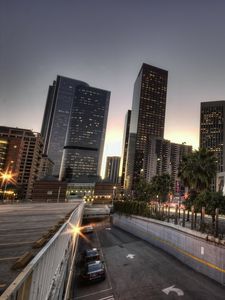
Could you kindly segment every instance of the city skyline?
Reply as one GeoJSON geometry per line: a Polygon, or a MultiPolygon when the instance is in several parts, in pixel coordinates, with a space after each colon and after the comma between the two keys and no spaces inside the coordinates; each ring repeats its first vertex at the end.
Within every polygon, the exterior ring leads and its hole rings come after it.
{"type": "Polygon", "coordinates": [[[224,38],[225,34],[225,22],[224,15],[225,3],[217,0],[217,6],[210,1],[187,2],[173,1],[169,3],[162,1],[120,1],[107,2],[98,0],[66,3],[54,0],[54,9],[52,9],[53,1],[38,1],[38,3],[23,0],[18,3],[7,3],[1,4],[1,53],[0,96],[1,110],[0,115],[1,125],[22,127],[40,132],[47,93],[48,85],[57,74],[88,82],[93,86],[112,91],[108,122],[104,157],[112,155],[121,155],[122,149],[122,139],[125,113],[131,108],[133,87],[136,76],[143,62],[165,69],[169,71],[168,93],[165,129],[165,138],[178,143],[185,142],[197,149],[199,142],[199,128],[200,102],[215,100],[223,100],[225,96],[225,62],[224,58],[225,48],[224,38]],[[30,114],[33,109],[36,114],[30,114]]]}

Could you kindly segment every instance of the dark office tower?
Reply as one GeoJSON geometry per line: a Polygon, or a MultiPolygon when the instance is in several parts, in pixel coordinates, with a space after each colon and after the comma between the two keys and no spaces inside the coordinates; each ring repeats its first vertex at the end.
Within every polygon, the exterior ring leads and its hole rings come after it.
{"type": "Polygon", "coordinates": [[[117,184],[119,180],[119,175],[120,161],[120,157],[116,156],[109,156],[111,157],[107,157],[106,163],[105,176],[105,180],[114,184],[117,184]]]}
{"type": "Polygon", "coordinates": [[[203,102],[201,103],[200,122],[200,148],[206,148],[212,151],[214,151],[217,158],[217,172],[225,172],[225,149],[224,145],[225,141],[225,100],[222,101],[217,101],[203,102]]]}
{"type": "Polygon", "coordinates": [[[167,85],[168,71],[152,66],[145,64],[143,64],[136,80],[134,87],[132,108],[130,130],[128,146],[128,156],[126,168],[126,189],[133,189],[140,175],[140,173],[143,168],[144,153],[147,139],[151,136],[163,137],[164,133],[165,114],[166,106],[167,85]]]}
{"type": "Polygon", "coordinates": [[[75,94],[76,89],[78,85],[82,85],[87,86],[87,84],[81,81],[64,77],[62,76],[57,76],[57,78],[49,88],[45,110],[42,125],[41,134],[44,140],[44,155],[48,155],[48,156],[54,164],[53,171],[53,175],[57,177],[59,175],[62,158],[63,150],[64,145],[65,147],[65,142],[69,121],[71,108],[75,94]]]}
{"type": "Polygon", "coordinates": [[[62,165],[61,167],[60,178],[72,182],[81,182],[85,183],[92,182],[96,182],[100,174],[106,127],[107,122],[110,92],[85,85],[77,87],[72,107],[66,143],[64,148],[62,165]]]}
{"type": "Polygon", "coordinates": [[[128,144],[129,136],[130,124],[131,114],[131,110],[128,110],[125,119],[125,123],[123,137],[122,155],[121,166],[120,165],[121,171],[121,187],[124,188],[125,186],[125,181],[124,183],[125,177],[125,171],[127,158],[128,144]]]}

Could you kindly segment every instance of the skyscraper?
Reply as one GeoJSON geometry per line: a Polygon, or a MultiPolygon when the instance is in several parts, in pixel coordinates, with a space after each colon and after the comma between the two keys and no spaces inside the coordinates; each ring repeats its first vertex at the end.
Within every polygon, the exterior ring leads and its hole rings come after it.
{"type": "Polygon", "coordinates": [[[118,156],[111,156],[107,157],[106,163],[105,176],[105,180],[114,184],[117,184],[119,180],[119,175],[120,161],[120,157],[118,156]]]}
{"type": "Polygon", "coordinates": [[[81,85],[86,86],[88,85],[84,82],[69,78],[61,76],[57,76],[57,78],[49,88],[46,104],[42,125],[41,134],[44,140],[44,154],[48,156],[54,163],[53,171],[53,175],[58,177],[60,170],[62,160],[63,150],[65,143],[70,117],[70,113],[72,105],[75,95],[76,88],[81,85]]]}
{"type": "Polygon", "coordinates": [[[75,90],[69,123],[66,141],[63,152],[63,158],[60,175],[60,179],[65,179],[70,182],[96,182],[100,174],[107,121],[110,95],[110,92],[100,89],[88,86],[89,85],[79,85],[75,90]]]}
{"type": "Polygon", "coordinates": [[[130,124],[131,114],[131,110],[128,110],[126,114],[125,121],[123,137],[122,151],[122,155],[120,168],[121,176],[121,185],[123,189],[125,186],[125,171],[127,158],[128,144],[129,138],[130,124]]]}
{"type": "Polygon", "coordinates": [[[143,168],[144,153],[147,140],[150,136],[163,137],[164,133],[165,114],[166,106],[167,87],[168,71],[143,63],[135,83],[134,87],[132,108],[130,128],[128,147],[128,152],[126,166],[126,184],[125,188],[129,189],[133,188],[140,175],[140,173],[143,168]]]}
{"type": "Polygon", "coordinates": [[[173,187],[175,192],[181,192],[180,188],[181,188],[180,180],[178,177],[178,171],[180,163],[182,160],[184,155],[186,155],[192,152],[192,146],[184,144],[171,143],[170,141],[162,138],[156,137],[151,137],[146,145],[146,149],[144,159],[143,175],[146,180],[150,182],[154,176],[159,175],[165,174],[169,174],[173,183],[173,187]]]}
{"type": "Polygon", "coordinates": [[[221,101],[217,101],[203,102],[201,103],[200,122],[200,148],[205,148],[214,152],[217,158],[217,172],[225,172],[225,144],[224,146],[225,138],[225,100],[221,101]]]}

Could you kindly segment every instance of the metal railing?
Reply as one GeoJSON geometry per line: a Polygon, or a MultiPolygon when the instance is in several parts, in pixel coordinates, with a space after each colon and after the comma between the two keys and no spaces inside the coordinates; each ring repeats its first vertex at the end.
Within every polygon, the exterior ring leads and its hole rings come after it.
{"type": "Polygon", "coordinates": [[[71,232],[71,223],[75,226],[81,226],[84,205],[82,202],[73,212],[66,223],[64,223],[57,233],[56,233],[42,249],[18,276],[0,297],[1,300],[50,300],[63,299],[65,293],[68,294],[69,286],[71,280],[67,280],[71,272],[71,268],[76,252],[78,240],[78,236],[71,232]]]}

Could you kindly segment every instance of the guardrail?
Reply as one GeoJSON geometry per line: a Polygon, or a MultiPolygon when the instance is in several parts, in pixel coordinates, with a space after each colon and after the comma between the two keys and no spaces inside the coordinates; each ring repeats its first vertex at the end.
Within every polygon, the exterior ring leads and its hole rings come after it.
{"type": "Polygon", "coordinates": [[[70,223],[76,226],[81,226],[84,205],[82,202],[73,212],[66,223],[64,223],[57,233],[52,238],[25,268],[0,297],[1,300],[53,300],[66,298],[65,294],[68,295],[70,286],[71,279],[67,280],[71,275],[71,266],[73,263],[76,252],[78,240],[78,235],[73,234],[71,231],[71,227],[70,223]]]}

